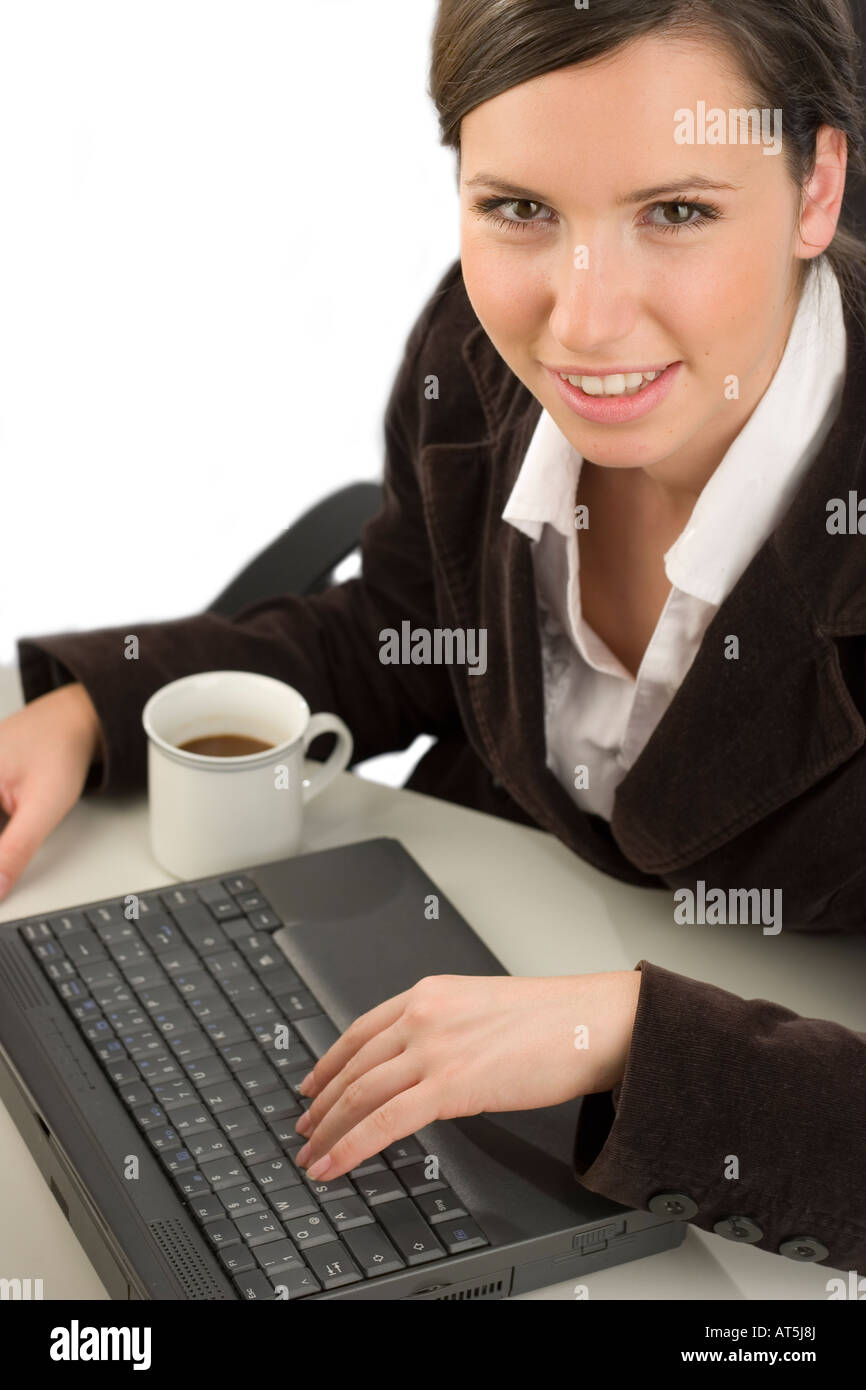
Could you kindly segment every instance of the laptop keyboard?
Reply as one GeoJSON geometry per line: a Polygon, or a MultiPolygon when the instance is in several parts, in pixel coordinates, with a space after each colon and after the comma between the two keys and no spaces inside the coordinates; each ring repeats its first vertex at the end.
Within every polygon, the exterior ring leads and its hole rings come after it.
{"type": "Polygon", "coordinates": [[[235,1286],[240,1299],[298,1298],[428,1263],[440,1262],[489,1242],[475,1220],[414,1135],[393,1145],[331,1182],[311,1180],[294,1161],[305,1142],[294,1126],[311,1102],[298,1094],[297,1086],[340,1033],[269,933],[283,924],[249,875],[237,876],[135,896],[137,918],[126,918],[123,898],[25,923],[18,929],[52,983],[235,1286]]]}

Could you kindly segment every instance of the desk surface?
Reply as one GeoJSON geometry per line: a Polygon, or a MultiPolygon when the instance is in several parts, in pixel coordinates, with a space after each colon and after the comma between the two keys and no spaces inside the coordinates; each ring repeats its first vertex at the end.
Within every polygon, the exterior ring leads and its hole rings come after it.
{"type": "MultiPolygon", "coordinates": [[[[398,838],[513,975],[540,976],[631,969],[643,958],[748,997],[765,997],[811,1017],[831,1018],[851,1028],[866,1030],[862,982],[866,965],[866,938],[785,934],[769,939],[738,927],[676,926],[669,894],[623,884],[586,865],[553,836],[413,793],[393,790],[344,773],[308,807],[302,852],[385,835],[398,838]]],[[[48,838],[0,909],[0,922],[58,910],[83,902],[157,887],[172,880],[150,854],[145,796],[83,799],[48,838]]],[[[591,1299],[826,1299],[826,1282],[836,1271],[735,1244],[691,1226],[680,1249],[583,1277],[591,1299]]],[[[61,1213],[4,1107],[0,1104],[0,1228],[1,1276],[42,1277],[46,1298],[106,1299],[106,1291],[61,1213]]],[[[22,704],[17,669],[0,668],[0,718],[22,704]]],[[[573,1299],[573,1281],[521,1296],[534,1299],[573,1299]]]]}

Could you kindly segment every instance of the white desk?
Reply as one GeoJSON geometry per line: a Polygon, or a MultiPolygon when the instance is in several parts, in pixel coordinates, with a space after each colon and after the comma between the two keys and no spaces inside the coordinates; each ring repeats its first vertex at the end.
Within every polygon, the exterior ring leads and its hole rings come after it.
{"type": "MultiPolygon", "coordinates": [[[[642,958],[748,997],[765,997],[809,1016],[833,1019],[858,1030],[866,1029],[862,983],[866,969],[866,940],[862,937],[813,938],[783,932],[771,939],[736,927],[675,926],[669,896],[618,882],[589,867],[552,836],[413,793],[392,790],[344,773],[308,809],[303,849],[313,850],[379,836],[398,837],[513,975],[538,976],[630,969],[642,958]]],[[[60,910],[78,903],[156,887],[171,880],[150,855],[146,797],[82,799],[38,852],[0,910],[0,922],[60,910]]],[[[836,1271],[739,1245],[691,1226],[680,1249],[583,1277],[591,1299],[759,1299],[826,1300],[826,1282],[836,1271]]],[[[55,1202],[4,1107],[0,1106],[0,1255],[0,1276],[43,1277],[45,1298],[101,1299],[108,1296],[55,1202]]],[[[17,669],[0,668],[0,718],[22,704],[17,669]]],[[[533,1299],[573,1299],[573,1281],[521,1296],[533,1299]]]]}

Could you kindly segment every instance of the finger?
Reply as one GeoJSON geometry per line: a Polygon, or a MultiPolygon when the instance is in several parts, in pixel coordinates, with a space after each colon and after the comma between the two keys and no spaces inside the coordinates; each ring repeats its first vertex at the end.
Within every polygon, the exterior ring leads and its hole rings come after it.
{"type": "Polygon", "coordinates": [[[307,1097],[317,1096],[372,1037],[390,1027],[403,1012],[407,991],[387,1000],[356,1019],[315,1065],[308,1077],[304,1078],[302,1093],[307,1097]]]}
{"type": "Polygon", "coordinates": [[[341,1176],[374,1154],[439,1118],[439,1097],[436,1085],[432,1080],[427,1079],[384,1102],[334,1144],[331,1150],[319,1156],[307,1167],[307,1176],[325,1181],[341,1176]]]}
{"type": "Polygon", "coordinates": [[[314,1128],[319,1125],[331,1108],[357,1079],[400,1054],[404,1050],[405,1042],[395,1024],[371,1038],[347,1063],[345,1067],[319,1092],[312,1104],[299,1119],[295,1129],[309,1139],[314,1128]]]}
{"type": "Polygon", "coordinates": [[[398,1094],[417,1084],[421,1078],[418,1059],[407,1052],[402,1052],[365,1072],[344,1089],[312,1132],[308,1134],[309,1148],[301,1166],[307,1167],[327,1152],[340,1138],[364,1119],[373,1111],[398,1094]]]}
{"type": "Polygon", "coordinates": [[[4,896],[15,883],[51,829],[45,809],[32,795],[14,808],[8,823],[0,836],[0,899],[4,896]]]}

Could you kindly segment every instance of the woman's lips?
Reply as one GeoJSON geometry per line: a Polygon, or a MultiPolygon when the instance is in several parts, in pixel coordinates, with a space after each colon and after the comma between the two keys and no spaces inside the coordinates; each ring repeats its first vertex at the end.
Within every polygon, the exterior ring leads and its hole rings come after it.
{"type": "Polygon", "coordinates": [[[661,404],[667,397],[672,389],[682,362],[675,362],[666,367],[658,378],[633,395],[605,396],[590,396],[561,377],[558,372],[545,368],[566,404],[577,414],[591,422],[612,424],[630,422],[645,416],[661,404]]]}

